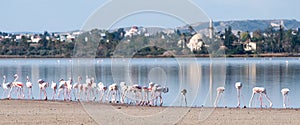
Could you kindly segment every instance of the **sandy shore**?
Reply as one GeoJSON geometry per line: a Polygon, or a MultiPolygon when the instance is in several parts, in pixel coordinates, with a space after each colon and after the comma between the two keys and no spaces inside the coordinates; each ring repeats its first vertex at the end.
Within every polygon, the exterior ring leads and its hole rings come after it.
{"type": "Polygon", "coordinates": [[[19,124],[26,124],[30,125],[35,124],[60,124],[76,125],[117,124],[141,124],[145,125],[156,124],[177,124],[181,125],[192,124],[221,124],[219,125],[230,124],[234,125],[237,124],[289,124],[293,125],[300,124],[300,109],[257,109],[217,108],[194,108],[172,107],[150,107],[136,106],[116,105],[93,103],[67,102],[59,101],[44,101],[22,100],[0,100],[0,125],[19,124]]]}

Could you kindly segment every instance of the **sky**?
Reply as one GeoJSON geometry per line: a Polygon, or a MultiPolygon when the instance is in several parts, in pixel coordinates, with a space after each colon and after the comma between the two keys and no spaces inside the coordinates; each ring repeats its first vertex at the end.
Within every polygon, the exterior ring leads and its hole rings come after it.
{"type": "MultiPolygon", "coordinates": [[[[5,0],[1,1],[0,16],[0,31],[9,32],[41,32],[45,31],[54,32],[60,32],[71,31],[81,29],[84,25],[97,11],[112,1],[109,0],[5,0]]],[[[189,0],[205,13],[207,17],[216,21],[239,20],[268,19],[295,19],[300,21],[300,14],[298,14],[298,9],[300,4],[300,0],[189,0]]],[[[125,17],[117,22],[120,26],[133,25],[135,20],[142,20],[143,23],[136,23],[139,25],[144,25],[148,24],[154,26],[160,23],[169,24],[165,27],[175,27],[180,25],[181,21],[173,17],[162,16],[158,13],[154,14],[142,14],[137,14],[125,17]]],[[[120,3],[116,8],[123,8],[120,3]]],[[[196,13],[191,12],[190,15],[192,16],[196,13]]],[[[178,8],[176,5],[172,8],[178,8]]],[[[111,0],[115,2],[119,0],[111,0]]]]}

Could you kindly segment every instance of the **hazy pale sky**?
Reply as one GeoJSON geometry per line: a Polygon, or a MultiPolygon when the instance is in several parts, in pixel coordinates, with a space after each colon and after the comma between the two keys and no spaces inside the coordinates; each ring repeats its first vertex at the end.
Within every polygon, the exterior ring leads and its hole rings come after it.
{"type": "MultiPolygon", "coordinates": [[[[109,0],[2,0],[1,3],[0,31],[12,32],[19,31],[23,31],[42,32],[46,30],[51,32],[60,31],[72,31],[81,28],[91,15],[109,2],[109,0]]],[[[300,15],[298,12],[298,8],[300,4],[300,0],[189,0],[201,9],[208,17],[218,21],[256,19],[293,19],[300,20],[300,15]]],[[[174,24],[168,27],[176,27],[178,23],[168,18],[160,18],[161,22],[174,22],[174,24]]],[[[132,25],[129,19],[125,19],[121,22],[125,25],[132,25]]],[[[138,17],[143,17],[143,15],[139,13],[138,17]]],[[[121,8],[122,8],[122,5],[117,5],[121,8]]],[[[196,13],[190,13],[191,16],[196,13]]],[[[174,8],[178,8],[175,5],[174,8]]],[[[146,24],[149,22],[143,22],[146,24]]]]}

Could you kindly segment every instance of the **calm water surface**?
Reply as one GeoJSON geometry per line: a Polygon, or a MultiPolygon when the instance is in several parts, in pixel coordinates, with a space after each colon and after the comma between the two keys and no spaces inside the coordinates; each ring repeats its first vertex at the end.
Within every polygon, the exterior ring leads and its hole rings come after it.
{"type": "MultiPolygon", "coordinates": [[[[282,97],[280,90],[286,87],[290,89],[288,104],[289,107],[300,108],[300,91],[296,91],[300,88],[299,79],[300,81],[300,58],[218,58],[214,59],[206,58],[144,58],[92,59],[73,59],[0,59],[0,75],[6,75],[8,82],[13,81],[13,76],[16,72],[20,77],[18,81],[26,82],[27,74],[34,85],[33,90],[34,98],[39,98],[39,93],[37,79],[43,79],[49,82],[53,81],[58,83],[59,79],[67,79],[71,77],[77,83],[77,76],[83,76],[83,81],[85,81],[85,76],[94,77],[96,82],[102,82],[107,85],[114,83],[118,83],[125,81],[128,85],[133,84],[148,85],[149,82],[157,83],[170,88],[170,92],[162,95],[165,98],[164,105],[173,106],[181,106],[183,101],[179,91],[184,88],[188,90],[187,97],[189,106],[212,106],[216,96],[216,87],[225,86],[225,90],[220,101],[219,106],[235,107],[237,102],[236,90],[234,86],[235,82],[239,81],[243,83],[241,101],[242,105],[248,105],[252,92],[252,88],[256,86],[265,87],[269,96],[273,102],[275,108],[282,108],[282,97]]],[[[258,99],[254,98],[254,106],[258,107],[258,99]]],[[[52,97],[52,91],[48,88],[48,95],[52,97]]],[[[264,104],[269,105],[265,100],[264,104]]],[[[2,88],[0,92],[2,98],[2,88]]],[[[24,92],[28,91],[25,87],[24,92]]]]}

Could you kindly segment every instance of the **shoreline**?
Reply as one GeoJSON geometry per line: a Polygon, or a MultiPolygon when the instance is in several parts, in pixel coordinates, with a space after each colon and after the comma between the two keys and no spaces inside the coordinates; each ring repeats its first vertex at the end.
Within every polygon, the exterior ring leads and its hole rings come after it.
{"type": "Polygon", "coordinates": [[[232,58],[238,58],[247,57],[252,58],[263,57],[261,58],[268,57],[300,57],[300,53],[266,53],[262,54],[230,54],[223,56],[213,56],[214,55],[208,54],[200,54],[182,55],[165,56],[163,55],[153,55],[141,56],[125,57],[121,56],[103,57],[73,57],[55,56],[35,56],[37,55],[32,56],[28,56],[10,55],[0,55],[0,59],[3,58],[40,58],[190,58],[194,57],[199,58],[212,58],[210,57],[217,58],[221,57],[232,58]]]}
{"type": "Polygon", "coordinates": [[[116,124],[142,124],[146,125],[157,124],[175,124],[179,125],[194,124],[215,124],[219,125],[236,124],[246,124],[244,125],[253,124],[300,124],[300,109],[296,109],[250,108],[220,108],[198,107],[170,107],[166,106],[160,107],[136,106],[129,105],[110,104],[94,103],[71,101],[59,101],[27,100],[14,100],[0,99],[0,124],[72,124],[79,125],[116,124]]]}

